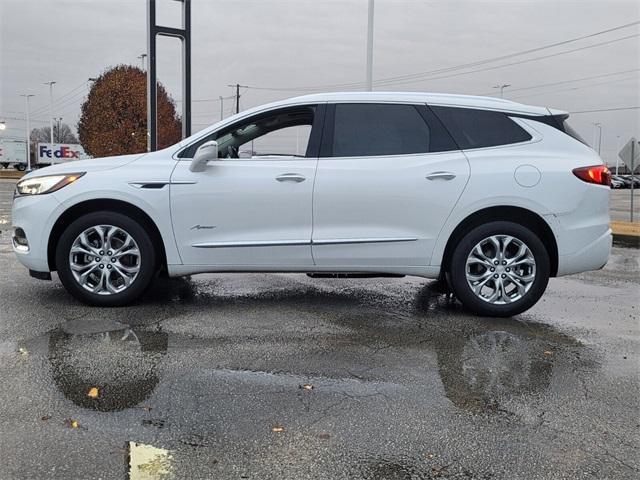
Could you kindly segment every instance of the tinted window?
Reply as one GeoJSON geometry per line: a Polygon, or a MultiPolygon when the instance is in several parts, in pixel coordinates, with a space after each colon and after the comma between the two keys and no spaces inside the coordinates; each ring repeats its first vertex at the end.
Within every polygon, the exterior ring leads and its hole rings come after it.
{"type": "Polygon", "coordinates": [[[335,114],[332,155],[337,157],[391,155],[429,152],[430,131],[425,121],[416,106],[410,105],[386,104],[336,104],[335,109],[335,114]]]}
{"type": "Polygon", "coordinates": [[[500,112],[462,108],[435,106],[431,108],[451,134],[461,149],[469,149],[510,144],[527,141],[532,138],[527,132],[504,113],[500,112]]]}

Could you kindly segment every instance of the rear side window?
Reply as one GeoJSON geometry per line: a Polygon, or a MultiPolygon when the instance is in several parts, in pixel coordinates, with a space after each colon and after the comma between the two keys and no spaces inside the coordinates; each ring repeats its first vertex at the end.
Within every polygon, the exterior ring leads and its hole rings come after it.
{"type": "Polygon", "coordinates": [[[513,144],[531,140],[532,136],[516,123],[506,114],[501,112],[452,107],[434,106],[430,108],[442,122],[461,149],[470,149],[503,145],[513,144]]]}
{"type": "Polygon", "coordinates": [[[588,144],[568,123],[565,118],[562,123],[564,130],[565,133],[573,138],[586,145],[588,145],[588,144]]]}
{"type": "Polygon", "coordinates": [[[332,130],[329,134],[329,151],[326,156],[340,157],[363,156],[377,156],[411,154],[457,149],[452,139],[439,122],[434,126],[427,123],[428,113],[423,105],[389,104],[366,104],[335,104],[334,109],[334,120],[332,130]]]}

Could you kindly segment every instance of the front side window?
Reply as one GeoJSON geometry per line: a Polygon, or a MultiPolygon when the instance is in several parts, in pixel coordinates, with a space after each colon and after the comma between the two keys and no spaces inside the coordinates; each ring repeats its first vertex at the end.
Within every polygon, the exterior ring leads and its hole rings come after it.
{"type": "Polygon", "coordinates": [[[400,104],[336,104],[332,148],[332,157],[396,155],[428,152],[430,141],[430,129],[416,106],[400,104]]]}
{"type": "Polygon", "coordinates": [[[249,158],[263,156],[294,156],[303,157],[307,156],[308,144],[316,110],[316,106],[301,106],[280,109],[256,115],[238,122],[211,134],[191,145],[179,154],[179,158],[192,158],[199,146],[207,141],[216,140],[220,158],[249,158]]]}
{"type": "Polygon", "coordinates": [[[531,140],[530,134],[503,112],[454,107],[431,106],[431,109],[447,129],[461,149],[470,149],[503,145],[518,143],[531,140]]]}

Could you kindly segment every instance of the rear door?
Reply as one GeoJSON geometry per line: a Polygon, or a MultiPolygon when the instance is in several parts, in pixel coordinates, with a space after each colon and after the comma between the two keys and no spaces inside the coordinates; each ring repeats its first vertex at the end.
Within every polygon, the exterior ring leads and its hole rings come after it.
{"type": "Polygon", "coordinates": [[[428,265],[439,231],[462,193],[469,176],[469,163],[442,125],[424,104],[370,103],[339,103],[329,105],[314,188],[312,251],[316,265],[357,269],[358,267],[421,266],[428,265]]]}

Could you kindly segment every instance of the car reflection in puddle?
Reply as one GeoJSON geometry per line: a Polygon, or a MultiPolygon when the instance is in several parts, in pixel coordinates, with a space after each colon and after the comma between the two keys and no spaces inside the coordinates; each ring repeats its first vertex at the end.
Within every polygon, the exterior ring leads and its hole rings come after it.
{"type": "Polygon", "coordinates": [[[116,324],[111,330],[98,332],[70,333],[61,329],[56,329],[50,333],[48,354],[55,384],[67,398],[79,406],[100,411],[119,411],[139,404],[149,397],[158,384],[157,367],[161,357],[167,349],[168,337],[166,333],[161,331],[146,331],[116,324]],[[91,389],[97,389],[96,395],[87,395],[91,389]]]}

